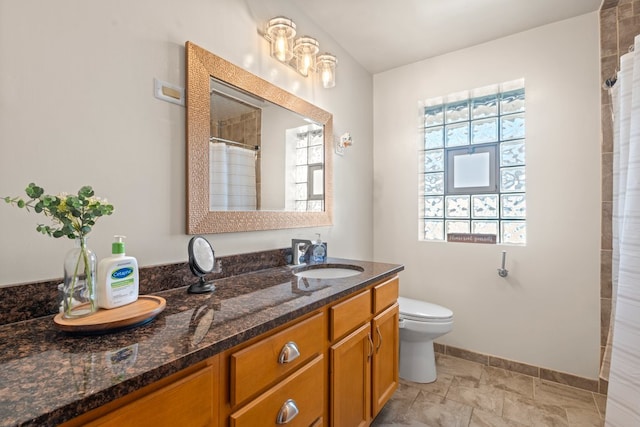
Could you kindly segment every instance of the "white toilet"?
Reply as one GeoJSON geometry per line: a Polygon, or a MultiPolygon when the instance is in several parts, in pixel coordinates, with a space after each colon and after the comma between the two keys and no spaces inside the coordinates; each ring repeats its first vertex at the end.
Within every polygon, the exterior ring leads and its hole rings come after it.
{"type": "Polygon", "coordinates": [[[399,376],[406,380],[419,383],[429,383],[435,381],[437,377],[433,344],[434,339],[451,331],[453,326],[453,313],[450,309],[431,303],[403,297],[398,298],[400,317],[399,325],[400,331],[400,357],[399,376]]]}

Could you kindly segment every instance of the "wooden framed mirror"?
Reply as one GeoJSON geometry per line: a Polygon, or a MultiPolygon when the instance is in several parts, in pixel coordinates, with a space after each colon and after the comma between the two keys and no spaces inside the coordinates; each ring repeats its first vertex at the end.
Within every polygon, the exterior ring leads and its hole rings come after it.
{"type": "MultiPolygon", "coordinates": [[[[331,114],[245,70],[188,41],[186,46],[187,196],[187,234],[203,234],[323,226],[332,225],[332,150],[333,134],[331,114]],[[234,175],[220,178],[227,157],[219,157],[218,150],[226,150],[228,145],[230,150],[240,151],[248,161],[243,183],[255,181],[254,188],[242,190],[241,202],[236,203],[234,198],[225,199],[225,188],[230,188],[234,175]],[[234,112],[240,105],[244,114],[253,114],[250,125],[244,124],[244,129],[251,127],[251,133],[237,136],[237,130],[227,132],[236,138],[222,134],[220,123],[233,121],[219,112],[229,100],[235,101],[234,112]],[[287,120],[276,119],[283,112],[288,112],[287,120]],[[299,160],[304,156],[320,158],[320,160],[299,160]],[[275,121],[284,126],[275,128],[275,121]],[[246,150],[255,150],[250,155],[246,150]]],[[[230,152],[229,157],[238,155],[230,152]]]]}

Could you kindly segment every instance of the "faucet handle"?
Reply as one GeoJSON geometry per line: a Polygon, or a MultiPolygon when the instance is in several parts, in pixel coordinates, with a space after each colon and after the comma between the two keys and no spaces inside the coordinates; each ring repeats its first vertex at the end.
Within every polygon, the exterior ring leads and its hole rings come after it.
{"type": "Polygon", "coordinates": [[[302,239],[292,239],[292,250],[293,264],[295,265],[308,262],[308,255],[307,251],[312,244],[310,240],[302,239]]]}

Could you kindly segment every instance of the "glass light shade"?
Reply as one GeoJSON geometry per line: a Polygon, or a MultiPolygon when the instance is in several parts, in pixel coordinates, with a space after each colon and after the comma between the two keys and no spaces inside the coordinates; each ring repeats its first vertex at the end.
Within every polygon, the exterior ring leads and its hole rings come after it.
{"type": "Polygon", "coordinates": [[[289,62],[293,57],[293,41],[296,34],[296,26],[293,21],[285,17],[274,17],[269,21],[266,33],[270,40],[270,55],[282,62],[289,62]]]}
{"type": "Polygon", "coordinates": [[[318,71],[324,88],[331,88],[335,86],[335,71],[337,63],[337,59],[333,54],[325,53],[318,56],[317,59],[318,71]]]}
{"type": "Polygon", "coordinates": [[[309,75],[309,71],[315,69],[316,56],[319,50],[319,43],[312,37],[305,36],[297,39],[294,45],[294,54],[296,58],[296,67],[299,73],[305,77],[309,75]]]}

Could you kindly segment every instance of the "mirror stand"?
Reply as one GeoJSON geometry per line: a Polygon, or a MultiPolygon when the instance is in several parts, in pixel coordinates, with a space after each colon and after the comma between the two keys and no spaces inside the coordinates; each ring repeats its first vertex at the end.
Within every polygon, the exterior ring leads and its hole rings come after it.
{"type": "Polygon", "coordinates": [[[200,276],[199,281],[190,285],[188,289],[188,293],[193,293],[198,294],[211,292],[215,289],[215,285],[211,282],[206,282],[204,276],[200,276]]]}
{"type": "Polygon", "coordinates": [[[215,266],[215,260],[214,251],[210,243],[203,236],[195,236],[189,240],[188,248],[189,266],[193,274],[199,277],[199,282],[189,285],[188,293],[201,294],[211,292],[215,289],[215,285],[211,282],[206,282],[204,276],[214,270],[215,266]]]}

